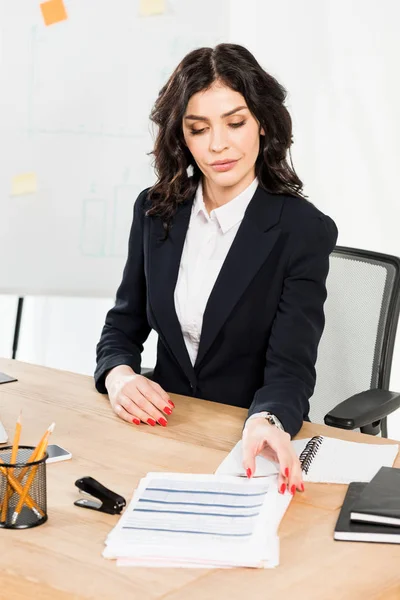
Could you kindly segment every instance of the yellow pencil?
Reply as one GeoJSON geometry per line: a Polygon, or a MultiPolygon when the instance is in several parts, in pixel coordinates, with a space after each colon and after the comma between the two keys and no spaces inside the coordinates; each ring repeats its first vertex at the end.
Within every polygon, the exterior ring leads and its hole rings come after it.
{"type": "MultiPolygon", "coordinates": [[[[28,459],[27,464],[35,461],[38,454],[38,451],[41,446],[44,442],[46,438],[47,435],[48,437],[48,430],[46,430],[36,447],[31,454],[31,455],[28,459]]],[[[27,466],[23,468],[19,476],[18,475],[18,479],[21,483],[26,473],[29,469],[29,464],[27,466]]]]}
{"type": "Polygon", "coordinates": [[[17,420],[15,431],[11,456],[11,464],[15,464],[17,459],[18,451],[19,444],[22,427],[21,418],[21,411],[17,420]]]}
{"type": "MultiPolygon", "coordinates": [[[[45,433],[42,437],[40,441],[36,447],[33,451],[27,462],[28,463],[34,462],[36,459],[38,452],[38,450],[43,441],[44,441],[47,434],[47,429],[45,433]]],[[[17,479],[21,483],[26,473],[29,469],[29,464],[27,466],[22,469],[17,479]]]]}
{"type": "MultiPolygon", "coordinates": [[[[7,468],[0,466],[0,471],[5,477],[13,488],[19,495],[23,494],[24,489],[18,479],[11,475],[7,473],[7,468]]],[[[25,500],[25,502],[30,509],[39,517],[45,515],[38,505],[34,502],[32,498],[28,495],[25,500]]],[[[0,457],[0,464],[5,464],[3,460],[0,457]]]]}
{"type": "MultiPolygon", "coordinates": [[[[24,503],[26,503],[26,499],[28,495],[30,487],[33,481],[37,471],[39,465],[35,465],[35,466],[31,468],[31,472],[29,474],[21,495],[12,517],[11,522],[14,525],[22,508],[24,503]]],[[[36,456],[35,460],[41,460],[45,454],[49,438],[55,427],[55,423],[52,423],[47,430],[41,441],[39,443],[37,449],[36,456]]]]}
{"type": "MultiPolygon", "coordinates": [[[[11,464],[15,464],[17,459],[19,443],[21,432],[21,411],[16,423],[10,462],[11,464]]],[[[8,483],[6,487],[1,513],[1,521],[4,522],[6,521],[8,505],[9,500],[13,493],[12,486],[8,483]]],[[[14,473],[14,469],[10,468],[9,472],[11,475],[14,473]]]]}

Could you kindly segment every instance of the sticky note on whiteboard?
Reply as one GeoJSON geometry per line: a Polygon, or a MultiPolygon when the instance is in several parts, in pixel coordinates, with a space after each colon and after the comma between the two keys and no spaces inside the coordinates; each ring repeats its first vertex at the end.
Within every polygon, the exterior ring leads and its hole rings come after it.
{"type": "Polygon", "coordinates": [[[166,10],[165,0],[140,0],[140,8],[139,12],[140,16],[148,16],[164,14],[166,10]]]}
{"type": "Polygon", "coordinates": [[[32,172],[13,176],[11,184],[11,194],[14,196],[36,193],[37,189],[37,180],[36,173],[32,172]]]}
{"type": "Polygon", "coordinates": [[[41,3],[40,6],[43,18],[46,26],[49,26],[59,22],[67,19],[68,17],[63,0],[48,0],[48,1],[41,3]]]}

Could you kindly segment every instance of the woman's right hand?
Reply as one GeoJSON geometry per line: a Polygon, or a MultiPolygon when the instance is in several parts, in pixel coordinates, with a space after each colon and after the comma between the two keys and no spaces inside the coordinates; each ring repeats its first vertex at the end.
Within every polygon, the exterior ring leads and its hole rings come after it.
{"type": "Polygon", "coordinates": [[[168,394],[163,390],[159,384],[150,380],[143,376],[136,374],[128,365],[119,365],[110,370],[105,379],[105,384],[113,410],[118,416],[128,422],[139,425],[141,421],[155,427],[157,421],[163,427],[167,426],[165,415],[171,415],[174,405],[168,394]]]}

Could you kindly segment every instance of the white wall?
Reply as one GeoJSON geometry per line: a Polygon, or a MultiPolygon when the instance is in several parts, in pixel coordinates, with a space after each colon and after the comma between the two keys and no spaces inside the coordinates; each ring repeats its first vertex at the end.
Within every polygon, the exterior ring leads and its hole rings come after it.
{"type": "MultiPolygon", "coordinates": [[[[41,297],[27,297],[24,301],[23,317],[21,327],[17,358],[24,361],[85,374],[93,374],[95,366],[95,348],[103,325],[106,312],[114,304],[112,299],[41,297]]],[[[0,296],[0,356],[9,357],[11,354],[18,298],[9,296],[0,296]]],[[[152,367],[155,363],[157,335],[153,331],[147,340],[143,355],[142,365],[152,367]]]]}
{"type": "MultiPolygon", "coordinates": [[[[398,66],[400,5],[397,0],[389,0],[379,3],[374,0],[287,0],[283,2],[248,0],[245,5],[239,0],[231,0],[231,42],[243,44],[255,55],[262,66],[279,80],[289,92],[287,104],[294,122],[294,136],[293,159],[296,170],[305,184],[305,190],[311,201],[335,220],[339,229],[338,244],[380,251],[400,256],[400,238],[398,231],[400,220],[400,207],[397,174],[400,162],[399,137],[400,80],[398,66]]],[[[400,334],[395,351],[390,389],[400,390],[400,334]]],[[[400,439],[400,410],[388,419],[389,436],[400,439]]]]}
{"type": "MultiPolygon", "coordinates": [[[[400,94],[397,59],[400,48],[397,31],[400,15],[400,6],[396,0],[379,3],[374,0],[318,0],[274,2],[270,0],[231,0],[230,41],[247,46],[265,68],[278,78],[289,91],[288,104],[294,123],[294,144],[293,157],[297,172],[306,184],[305,191],[316,205],[335,219],[340,231],[339,244],[378,250],[400,256],[400,241],[396,231],[400,220],[400,207],[396,179],[400,156],[397,141],[400,137],[400,121],[398,117],[400,94]]],[[[88,374],[93,372],[95,361],[94,352],[106,311],[112,304],[112,299],[27,298],[24,314],[18,359],[88,374]]],[[[0,355],[10,356],[17,298],[0,297],[0,355]]],[[[155,359],[156,335],[151,335],[145,347],[142,365],[153,366],[155,359]]],[[[400,341],[396,347],[391,385],[392,389],[400,389],[400,341]]],[[[400,413],[389,418],[389,435],[400,440],[400,413]]]]}

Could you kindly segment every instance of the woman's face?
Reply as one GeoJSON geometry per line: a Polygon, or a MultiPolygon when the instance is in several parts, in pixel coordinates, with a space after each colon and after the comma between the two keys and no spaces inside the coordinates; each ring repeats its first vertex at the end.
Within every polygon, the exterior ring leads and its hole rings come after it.
{"type": "Polygon", "coordinates": [[[199,168],[210,183],[218,187],[227,187],[236,186],[241,183],[248,185],[252,182],[255,176],[255,164],[259,150],[259,135],[265,135],[258,122],[247,107],[244,97],[239,93],[221,84],[216,82],[210,89],[196,93],[189,100],[183,119],[183,131],[186,144],[199,168]],[[212,165],[217,161],[228,161],[235,161],[224,166],[212,165]]]}

